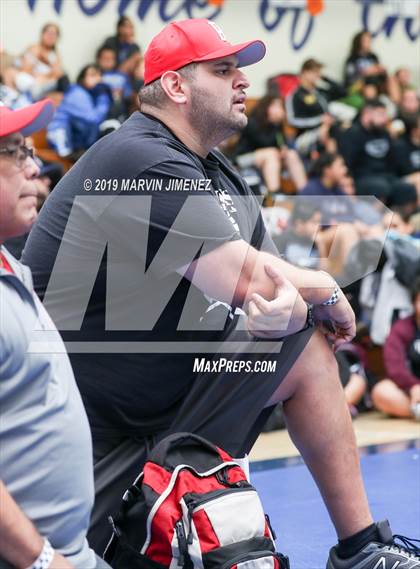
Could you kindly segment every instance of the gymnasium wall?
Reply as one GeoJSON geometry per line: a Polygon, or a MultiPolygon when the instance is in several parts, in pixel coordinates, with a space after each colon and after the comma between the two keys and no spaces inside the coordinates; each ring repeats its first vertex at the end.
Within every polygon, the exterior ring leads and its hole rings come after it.
{"type": "Polygon", "coordinates": [[[211,17],[222,29],[230,41],[237,42],[258,37],[267,43],[268,53],[264,61],[246,71],[251,82],[250,96],[259,96],[263,92],[266,78],[280,71],[296,72],[303,60],[309,57],[316,57],[325,63],[330,76],[340,79],[344,60],[348,51],[351,37],[358,31],[366,27],[374,36],[374,50],[391,72],[401,65],[410,67],[416,84],[420,85],[420,0],[324,0],[324,10],[314,17],[307,11],[307,0],[205,0],[0,0],[1,44],[8,53],[17,54],[37,40],[41,26],[49,20],[60,24],[62,32],[60,48],[66,68],[72,79],[84,64],[92,60],[96,49],[106,37],[113,34],[118,16],[123,13],[131,17],[135,24],[138,41],[144,50],[152,36],[168,21],[190,17],[211,17]]]}

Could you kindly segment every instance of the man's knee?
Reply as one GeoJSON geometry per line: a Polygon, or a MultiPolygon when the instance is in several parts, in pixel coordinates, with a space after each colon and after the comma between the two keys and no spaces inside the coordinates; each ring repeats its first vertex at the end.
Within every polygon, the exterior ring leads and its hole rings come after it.
{"type": "Polygon", "coordinates": [[[339,379],[338,365],[333,352],[324,335],[317,329],[309,339],[308,343],[283,381],[272,397],[269,402],[270,405],[286,400],[293,396],[297,390],[307,383],[319,384],[319,381],[336,383],[341,385],[339,379]]]}
{"type": "Polygon", "coordinates": [[[316,330],[312,335],[298,362],[305,372],[309,371],[313,374],[316,369],[328,375],[338,375],[338,367],[336,359],[330,346],[324,335],[320,330],[316,330]]]}

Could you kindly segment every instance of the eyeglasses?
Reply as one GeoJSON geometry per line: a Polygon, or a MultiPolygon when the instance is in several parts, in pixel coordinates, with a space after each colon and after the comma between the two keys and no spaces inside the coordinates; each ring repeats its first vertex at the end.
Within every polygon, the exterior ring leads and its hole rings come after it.
{"type": "Polygon", "coordinates": [[[0,154],[5,154],[12,158],[14,158],[16,166],[21,170],[25,165],[26,161],[28,157],[34,160],[34,152],[33,148],[30,148],[24,145],[22,145],[12,148],[13,147],[8,147],[0,149],[0,154]]]}

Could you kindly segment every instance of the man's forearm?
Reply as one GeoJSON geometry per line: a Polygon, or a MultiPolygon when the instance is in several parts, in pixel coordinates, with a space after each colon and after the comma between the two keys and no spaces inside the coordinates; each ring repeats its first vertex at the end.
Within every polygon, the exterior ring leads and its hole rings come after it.
{"type": "Polygon", "coordinates": [[[277,260],[281,265],[280,269],[283,273],[299,291],[304,300],[315,305],[320,304],[329,299],[337,286],[333,277],[326,272],[296,267],[290,264],[282,259],[278,258],[277,260]]]}
{"type": "Polygon", "coordinates": [[[18,569],[23,569],[32,565],[39,555],[43,547],[44,541],[32,523],[26,516],[10,495],[2,481],[0,481],[0,557],[18,569]]]}
{"type": "MultiPolygon", "coordinates": [[[[269,264],[280,271],[280,273],[292,283],[299,292],[306,302],[317,305],[322,303],[330,298],[336,285],[335,281],[328,273],[321,271],[315,271],[294,266],[280,258],[265,252],[260,252],[257,257],[257,260],[254,266],[253,275],[255,276],[254,286],[260,286],[255,281],[258,281],[258,275],[263,275],[264,271],[261,271],[261,265],[269,264]]],[[[264,275],[265,282],[269,280],[264,275]]],[[[262,294],[266,299],[270,297],[262,294]]]]}

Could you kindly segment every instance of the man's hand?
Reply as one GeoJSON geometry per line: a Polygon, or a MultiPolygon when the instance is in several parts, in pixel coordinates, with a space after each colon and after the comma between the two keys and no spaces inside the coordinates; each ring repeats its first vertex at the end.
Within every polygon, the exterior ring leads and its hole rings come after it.
{"type": "Polygon", "coordinates": [[[314,321],[324,332],[329,339],[333,344],[335,350],[341,345],[351,341],[354,337],[356,333],[356,325],[354,312],[343,292],[339,289],[339,301],[334,305],[328,306],[318,305],[314,307],[313,312],[314,321]],[[329,321],[333,327],[333,331],[325,329],[322,324],[323,321],[329,321]]]}
{"type": "Polygon", "coordinates": [[[291,282],[281,275],[282,274],[267,263],[264,268],[267,275],[271,278],[275,285],[275,297],[272,301],[268,301],[258,294],[254,292],[248,306],[248,322],[247,320],[248,331],[255,336],[267,339],[279,338],[293,334],[299,331],[305,326],[307,315],[307,305],[291,282]]]}
{"type": "Polygon", "coordinates": [[[420,403],[420,384],[417,384],[412,387],[409,392],[410,400],[410,404],[413,405],[420,403]]]}

